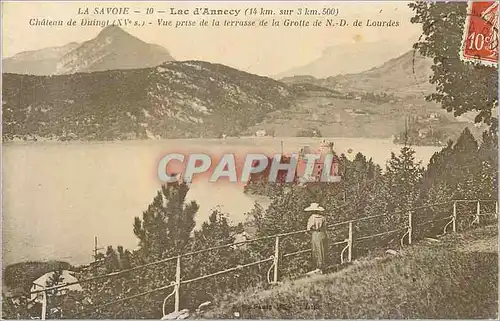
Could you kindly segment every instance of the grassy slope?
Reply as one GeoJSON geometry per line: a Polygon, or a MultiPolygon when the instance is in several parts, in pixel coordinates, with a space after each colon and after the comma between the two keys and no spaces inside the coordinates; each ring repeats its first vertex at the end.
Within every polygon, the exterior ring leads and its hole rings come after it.
{"type": "Polygon", "coordinates": [[[280,286],[265,291],[251,290],[238,296],[229,302],[221,303],[203,316],[205,318],[234,318],[234,312],[238,310],[241,318],[251,319],[262,318],[270,319],[279,318],[324,318],[328,319],[337,318],[402,318],[490,318],[498,316],[498,239],[497,226],[478,229],[460,234],[446,236],[438,242],[424,242],[405,249],[394,256],[386,255],[364,259],[337,273],[307,278],[286,282],[280,286]]]}

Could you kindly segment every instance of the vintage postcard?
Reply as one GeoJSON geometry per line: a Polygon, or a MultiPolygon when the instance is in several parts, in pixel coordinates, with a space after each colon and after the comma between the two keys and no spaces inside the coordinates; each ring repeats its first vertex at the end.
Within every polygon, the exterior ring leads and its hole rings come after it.
{"type": "Polygon", "coordinates": [[[360,1],[154,1],[3,1],[2,6],[2,319],[498,319],[498,2],[360,1]]]}

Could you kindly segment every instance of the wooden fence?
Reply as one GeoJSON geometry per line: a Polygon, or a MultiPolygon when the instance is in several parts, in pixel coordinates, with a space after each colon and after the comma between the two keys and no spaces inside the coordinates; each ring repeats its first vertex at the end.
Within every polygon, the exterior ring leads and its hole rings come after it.
{"type": "MultiPolygon", "coordinates": [[[[47,292],[57,290],[75,284],[80,284],[96,280],[114,277],[127,273],[170,261],[176,261],[175,281],[163,286],[144,292],[95,306],[91,309],[80,312],[79,315],[100,309],[139,297],[171,288],[174,290],[163,301],[163,315],[167,314],[165,310],[168,299],[174,296],[174,312],[178,312],[180,308],[180,301],[179,296],[181,285],[190,283],[246,268],[268,262],[272,262],[267,274],[268,283],[275,284],[279,282],[278,268],[280,264],[280,243],[284,238],[306,233],[307,230],[294,231],[217,246],[187,253],[177,256],[167,258],[125,270],[46,288],[30,292],[30,294],[42,294],[42,320],[46,319],[47,292]],[[181,280],[182,267],[181,262],[183,258],[216,250],[269,239],[274,239],[274,253],[271,257],[232,267],[212,273],[185,280],[181,280]]],[[[448,220],[443,229],[443,235],[450,231],[457,232],[458,205],[463,204],[475,204],[475,211],[466,215],[473,218],[468,226],[479,224],[482,216],[493,216],[498,220],[498,200],[454,200],[448,202],[436,203],[413,208],[407,212],[406,224],[402,227],[379,233],[356,237],[353,228],[355,223],[370,220],[388,215],[388,213],[339,222],[329,225],[328,229],[339,229],[342,225],[347,227],[348,238],[331,243],[331,245],[346,244],[340,252],[340,258],[341,264],[351,262],[353,258],[354,241],[360,241],[398,232],[405,231],[400,240],[401,246],[412,245],[414,228],[441,221],[448,220]],[[447,216],[414,225],[413,213],[419,210],[452,204],[452,214],[447,216]],[[494,212],[481,212],[484,203],[495,204],[494,212]]],[[[311,248],[283,254],[282,258],[303,254],[311,251],[311,248]]]]}

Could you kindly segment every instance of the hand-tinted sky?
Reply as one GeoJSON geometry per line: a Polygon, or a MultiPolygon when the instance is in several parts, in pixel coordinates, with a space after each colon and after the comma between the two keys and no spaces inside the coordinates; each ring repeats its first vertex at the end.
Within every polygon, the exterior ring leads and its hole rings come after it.
{"type": "MultiPolygon", "coordinates": [[[[65,20],[75,17],[78,21],[83,17],[77,15],[78,8],[89,8],[113,6],[121,7],[126,6],[144,12],[146,7],[153,7],[157,9],[207,7],[215,9],[232,8],[245,9],[251,7],[279,10],[305,8],[315,9],[330,8],[338,8],[340,12],[338,18],[367,20],[395,20],[400,22],[399,28],[368,27],[353,27],[341,28],[321,27],[317,28],[279,27],[242,28],[206,27],[179,28],[152,26],[141,28],[123,28],[129,33],[145,41],[162,45],[178,60],[202,60],[225,64],[242,70],[264,75],[274,75],[292,68],[306,64],[320,57],[324,51],[331,47],[341,45],[346,47],[368,42],[384,44],[388,60],[400,54],[401,48],[407,45],[408,50],[421,33],[420,26],[409,23],[412,13],[405,2],[325,2],[211,2],[116,2],[112,3],[96,2],[53,2],[3,2],[2,26],[3,30],[2,53],[5,58],[22,51],[40,49],[46,47],[63,45],[72,42],[82,42],[95,37],[101,28],[97,27],[37,27],[29,26],[29,18],[44,18],[65,20]],[[387,43],[398,43],[393,47],[387,43]]],[[[158,18],[169,19],[168,14],[148,16],[155,22],[158,18]]],[[[366,51],[359,59],[370,61],[370,52],[366,51]]],[[[108,19],[113,17],[89,15],[88,18],[108,19]]],[[[146,18],[146,14],[135,14],[133,18],[146,18]]],[[[197,16],[185,18],[198,21],[203,17],[197,16]]],[[[291,19],[300,19],[294,15],[291,19]]],[[[218,19],[235,19],[227,17],[218,19]]]]}

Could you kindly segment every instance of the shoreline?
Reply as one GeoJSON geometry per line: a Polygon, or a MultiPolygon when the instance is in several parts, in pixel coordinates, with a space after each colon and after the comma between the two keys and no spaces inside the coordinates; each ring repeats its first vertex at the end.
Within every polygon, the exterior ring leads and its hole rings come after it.
{"type": "MultiPolygon", "coordinates": [[[[69,145],[94,144],[92,145],[105,144],[136,143],[140,142],[145,143],[168,141],[185,141],[189,142],[204,141],[236,142],[247,141],[254,141],[258,140],[265,141],[315,141],[319,143],[323,140],[333,141],[346,140],[357,140],[361,139],[377,141],[385,141],[397,145],[404,145],[393,143],[393,137],[348,137],[336,136],[314,137],[279,136],[272,137],[268,136],[259,137],[257,136],[242,136],[240,137],[214,138],[175,138],[153,139],[134,139],[112,140],[76,140],[62,141],[54,139],[47,139],[27,140],[18,139],[10,140],[3,140],[1,145],[37,145],[46,144],[69,145]]],[[[436,147],[432,145],[421,145],[423,146],[436,147]]]]}
{"type": "MultiPolygon", "coordinates": [[[[7,193],[3,195],[7,200],[4,209],[4,226],[19,226],[20,230],[11,230],[11,235],[3,235],[7,244],[3,255],[10,262],[23,262],[22,257],[67,260],[73,263],[86,262],[86,251],[72,248],[71,242],[83,244],[91,248],[93,237],[98,235],[101,243],[112,244],[118,243],[128,248],[134,248],[136,240],[130,230],[134,217],[139,216],[150,203],[158,189],[156,178],[157,160],[166,152],[185,150],[189,152],[209,150],[214,153],[246,153],[254,150],[266,153],[279,153],[282,140],[284,152],[297,151],[305,145],[316,146],[323,140],[333,140],[337,154],[344,153],[351,147],[355,153],[360,152],[384,168],[392,152],[397,153],[401,146],[393,144],[391,139],[359,138],[257,137],[219,139],[145,140],[85,143],[79,142],[17,142],[6,145],[3,157],[4,169],[10,174],[3,183],[7,193]],[[75,226],[88,227],[88,232],[81,231],[70,237],[66,234],[57,238],[44,241],[47,236],[38,231],[45,229],[55,233],[68,224],[75,226]],[[21,239],[28,248],[13,244],[14,239],[21,239]],[[27,198],[31,202],[22,204],[13,200],[27,198]],[[106,227],[107,223],[116,225],[110,233],[106,227]],[[65,259],[67,255],[76,256],[77,260],[65,259]],[[36,229],[29,228],[29,224],[39,224],[36,229]],[[52,191],[65,194],[62,198],[52,191]],[[22,255],[14,255],[17,250],[22,251],[22,255]],[[22,179],[13,180],[17,173],[22,179]],[[29,185],[25,183],[29,176],[29,185]],[[51,255],[61,253],[56,257],[51,255]]],[[[210,185],[202,182],[191,187],[187,200],[195,200],[200,206],[198,214],[199,225],[207,219],[211,209],[219,205],[232,221],[238,222],[244,219],[243,215],[252,209],[255,201],[262,205],[268,205],[259,196],[244,194],[242,188],[233,188],[224,184],[210,185]]],[[[430,147],[415,147],[417,159],[426,164],[432,155],[442,148],[430,147]]]]}

